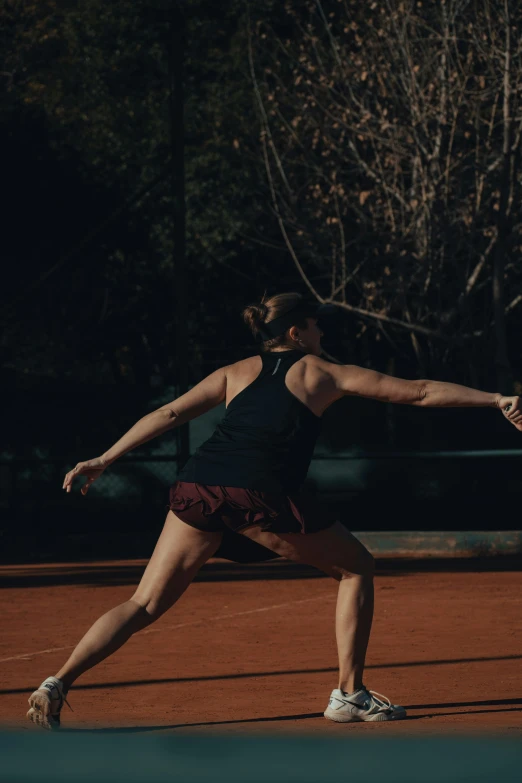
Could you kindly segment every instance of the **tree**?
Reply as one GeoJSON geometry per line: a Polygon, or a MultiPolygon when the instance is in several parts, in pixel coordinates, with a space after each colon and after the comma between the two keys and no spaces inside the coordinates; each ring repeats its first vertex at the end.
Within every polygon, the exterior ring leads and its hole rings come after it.
{"type": "Polygon", "coordinates": [[[368,6],[349,0],[342,3],[286,0],[283,14],[271,20],[255,5],[250,21],[250,67],[261,126],[260,145],[272,209],[300,276],[317,299],[328,300],[374,324],[381,333],[404,348],[403,336],[408,333],[421,375],[440,371],[449,363],[461,368],[461,376],[478,382],[474,368],[486,358],[496,362],[498,387],[507,392],[511,385],[505,319],[522,300],[520,271],[521,225],[512,212],[521,195],[520,158],[522,75],[521,11],[508,2],[454,0],[433,4],[394,0],[381,0],[368,6]]]}

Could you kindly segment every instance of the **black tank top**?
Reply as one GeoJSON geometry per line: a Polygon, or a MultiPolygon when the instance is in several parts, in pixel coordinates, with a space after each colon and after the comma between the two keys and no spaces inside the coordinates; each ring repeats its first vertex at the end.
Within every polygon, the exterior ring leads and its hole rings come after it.
{"type": "Polygon", "coordinates": [[[285,383],[285,377],[290,367],[303,357],[303,352],[296,350],[261,353],[262,369],[258,377],[230,401],[223,418],[210,438],[197,449],[178,476],[178,480],[202,484],[231,486],[274,492],[295,492],[305,480],[321,425],[321,419],[291,393],[285,383]]]}

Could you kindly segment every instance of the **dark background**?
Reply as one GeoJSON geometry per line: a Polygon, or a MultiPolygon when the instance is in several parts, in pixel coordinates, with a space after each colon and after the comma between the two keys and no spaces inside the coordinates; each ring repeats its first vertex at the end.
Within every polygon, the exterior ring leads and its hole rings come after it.
{"type": "MultiPolygon", "coordinates": [[[[1,57],[0,149],[3,193],[0,380],[2,390],[0,464],[2,557],[145,553],[163,521],[169,490],[185,447],[177,432],[151,442],[114,466],[85,497],[61,493],[62,476],[78,461],[99,455],[141,416],[165,403],[218,367],[251,355],[257,350],[240,318],[241,309],[264,293],[294,290],[331,297],[333,246],[327,197],[318,208],[307,202],[302,171],[318,172],[314,134],[319,128],[326,151],[329,131],[317,100],[301,111],[309,122],[298,148],[283,139],[284,116],[296,115],[303,80],[276,53],[279,43],[311,79],[310,91],[322,80],[309,59],[308,35],[326,46],[325,17],[349,74],[339,81],[350,100],[378,94],[381,50],[372,48],[385,4],[323,3],[323,16],[315,3],[114,2],[88,0],[80,5],[55,2],[5,2],[0,11],[1,57]],[[288,169],[293,195],[286,204],[282,182],[276,182],[283,217],[309,283],[304,280],[282,235],[263,157],[262,133],[268,127],[288,169]],[[275,107],[266,124],[252,75],[253,63],[263,104],[275,107]],[[183,86],[184,118],[171,106],[183,86]],[[316,244],[300,239],[299,225],[309,226],[316,244]],[[360,63],[373,52],[375,73],[360,63]]],[[[415,235],[391,231],[370,168],[377,165],[378,133],[372,147],[361,140],[362,160],[353,157],[349,142],[360,137],[359,119],[335,147],[336,167],[345,184],[340,206],[353,276],[333,299],[343,305],[325,335],[324,346],[330,357],[403,377],[448,380],[508,394],[522,389],[520,330],[520,130],[517,124],[522,67],[513,54],[512,94],[505,96],[499,61],[510,28],[514,53],[521,27],[515,8],[511,20],[497,13],[488,56],[471,37],[450,55],[471,64],[462,106],[445,153],[454,163],[445,198],[433,195],[428,218],[415,219],[415,235]],[[483,208],[477,209],[477,176],[484,171],[483,208]],[[514,120],[506,131],[502,112],[503,100],[514,120]],[[478,108],[475,123],[470,123],[465,101],[478,108]],[[479,148],[489,155],[483,162],[471,156],[479,148]]],[[[520,434],[494,410],[426,410],[346,398],[328,411],[308,486],[333,504],[353,530],[514,529],[518,524],[520,434]],[[509,450],[512,456],[440,456],[439,451],[509,450]]],[[[434,162],[415,158],[418,126],[408,119],[408,94],[387,94],[387,116],[398,116],[406,130],[395,146],[403,194],[416,204],[414,167],[424,167],[438,183],[434,162]]],[[[426,8],[410,18],[430,42],[428,31],[446,23],[426,8]]],[[[215,416],[191,427],[190,450],[210,434],[215,416]]],[[[483,3],[474,17],[476,28],[500,4],[483,3]]],[[[437,115],[424,126],[428,137],[449,124],[437,115]]],[[[434,65],[434,92],[442,90],[446,75],[434,65]]],[[[464,11],[452,23],[464,35],[470,20],[464,11]]],[[[326,73],[336,82],[335,62],[322,57],[326,73]]]]}

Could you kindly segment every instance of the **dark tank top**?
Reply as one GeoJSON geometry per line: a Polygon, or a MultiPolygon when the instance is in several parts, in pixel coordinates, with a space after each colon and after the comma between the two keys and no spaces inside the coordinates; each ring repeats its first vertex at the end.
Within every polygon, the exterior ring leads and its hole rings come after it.
{"type": "Polygon", "coordinates": [[[233,398],[226,410],[225,415],[210,438],[197,449],[178,475],[178,480],[187,482],[248,488],[272,492],[295,492],[305,480],[321,425],[321,419],[291,393],[285,385],[285,377],[290,367],[304,357],[302,351],[289,351],[261,353],[262,370],[254,381],[233,398]]]}

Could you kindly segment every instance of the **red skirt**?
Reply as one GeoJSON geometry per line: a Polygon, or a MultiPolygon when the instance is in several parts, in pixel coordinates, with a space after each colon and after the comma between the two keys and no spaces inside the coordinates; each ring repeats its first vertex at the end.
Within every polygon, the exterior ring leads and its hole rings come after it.
{"type": "Polygon", "coordinates": [[[247,528],[259,525],[262,530],[277,533],[291,533],[306,534],[318,532],[331,526],[335,520],[328,508],[318,504],[314,497],[303,493],[288,495],[268,493],[263,491],[235,487],[217,486],[177,481],[170,488],[168,508],[184,522],[202,531],[209,532],[224,532],[228,530],[237,533],[247,528]]]}

